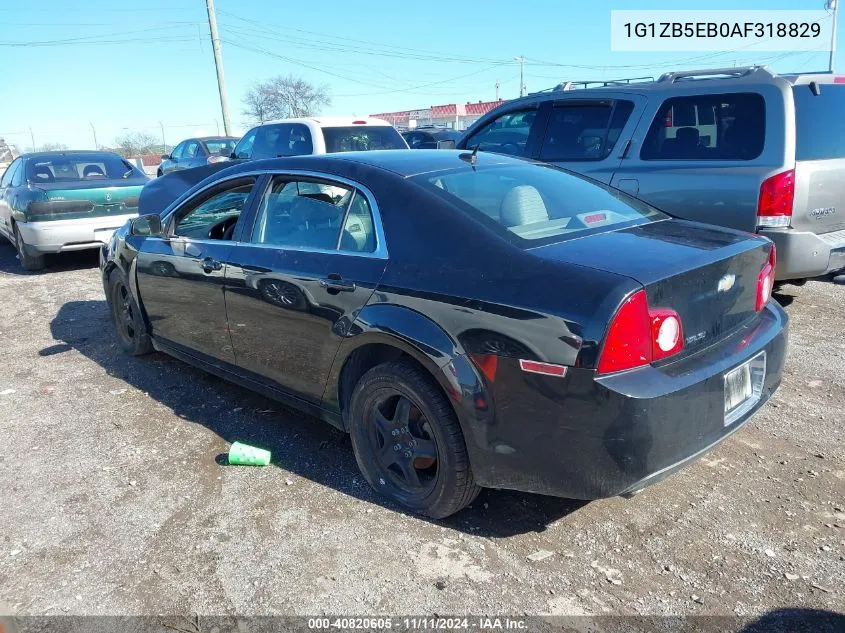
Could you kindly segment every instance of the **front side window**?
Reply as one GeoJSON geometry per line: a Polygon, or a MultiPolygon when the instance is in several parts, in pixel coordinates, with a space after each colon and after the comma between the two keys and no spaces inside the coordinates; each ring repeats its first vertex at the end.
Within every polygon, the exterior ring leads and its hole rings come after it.
{"type": "Polygon", "coordinates": [[[528,247],[666,218],[664,214],[618,191],[548,165],[528,163],[522,165],[493,166],[457,169],[445,174],[425,174],[410,179],[442,197],[517,245],[528,247]]]}
{"type": "Polygon", "coordinates": [[[199,144],[195,141],[190,141],[185,149],[184,156],[187,158],[195,158],[199,151],[199,144]]]}
{"type": "Polygon", "coordinates": [[[178,145],[171,153],[171,159],[177,159],[181,158],[184,152],[186,145],[185,141],[178,145]]]}
{"type": "Polygon", "coordinates": [[[177,212],[174,232],[176,236],[189,237],[195,239],[230,239],[236,224],[255,184],[255,178],[240,179],[204,195],[200,199],[188,203],[186,207],[177,212]]]}
{"type": "Polygon", "coordinates": [[[667,99],[656,114],[643,145],[640,157],[644,160],[752,160],[762,153],[765,135],[765,102],[761,95],[754,93],[733,93],[713,95],[700,95],[667,99]]]}
{"type": "Polygon", "coordinates": [[[252,155],[252,149],[254,145],[257,133],[259,128],[253,128],[244,135],[234,148],[233,153],[237,159],[249,159],[252,155]]]}
{"type": "Polygon", "coordinates": [[[376,234],[372,210],[365,195],[352,187],[346,185],[311,179],[306,180],[277,175],[272,181],[259,205],[256,224],[252,236],[252,243],[276,245],[281,247],[344,251],[355,253],[370,253],[376,250],[376,234]]]}
{"type": "Polygon", "coordinates": [[[537,113],[536,109],[514,111],[502,114],[473,134],[466,142],[466,149],[473,149],[477,147],[481,151],[493,152],[517,156],[524,156],[531,128],[537,113]]]}
{"type": "Polygon", "coordinates": [[[406,142],[395,128],[388,125],[382,126],[366,126],[326,127],[322,128],[327,153],[358,151],[408,149],[406,142]]]}
{"type": "Polygon", "coordinates": [[[587,161],[602,160],[610,154],[633,110],[633,101],[614,101],[556,106],[553,110],[545,134],[539,157],[542,161],[587,161]]]}

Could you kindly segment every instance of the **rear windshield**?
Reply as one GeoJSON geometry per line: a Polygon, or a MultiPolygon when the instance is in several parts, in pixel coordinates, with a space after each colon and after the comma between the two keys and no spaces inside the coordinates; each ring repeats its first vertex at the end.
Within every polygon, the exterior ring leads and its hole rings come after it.
{"type": "Polygon", "coordinates": [[[327,153],[358,151],[400,149],[407,149],[407,145],[397,130],[391,126],[351,126],[349,127],[326,127],[322,128],[325,140],[327,153]]]}
{"type": "Polygon", "coordinates": [[[531,247],[592,233],[667,218],[661,212],[618,191],[548,165],[529,163],[522,165],[483,167],[415,176],[411,179],[437,194],[453,202],[510,240],[522,246],[531,247]]]}
{"type": "Polygon", "coordinates": [[[229,157],[234,149],[236,143],[236,139],[228,139],[225,138],[221,139],[212,139],[204,141],[210,155],[213,155],[229,157]]]}
{"type": "Polygon", "coordinates": [[[126,178],[138,178],[143,176],[139,170],[131,164],[117,155],[93,154],[64,154],[53,156],[36,157],[29,160],[27,166],[27,180],[32,183],[70,182],[77,181],[117,179],[126,178]]]}
{"type": "Polygon", "coordinates": [[[796,160],[816,160],[836,158],[845,158],[845,85],[829,84],[820,84],[820,95],[814,96],[807,84],[793,87],[796,115],[796,160]]]}

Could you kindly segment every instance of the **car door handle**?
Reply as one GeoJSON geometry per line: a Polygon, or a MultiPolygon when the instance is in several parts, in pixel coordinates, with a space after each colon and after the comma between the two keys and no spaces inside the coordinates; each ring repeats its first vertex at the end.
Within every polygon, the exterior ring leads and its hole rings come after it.
{"type": "Polygon", "coordinates": [[[339,278],[334,278],[330,277],[328,278],[320,279],[319,282],[320,286],[330,291],[339,292],[351,292],[356,290],[356,284],[352,282],[343,280],[339,278]]]}
{"type": "Polygon", "coordinates": [[[222,269],[222,263],[213,259],[209,257],[207,257],[202,260],[201,265],[204,272],[209,274],[214,271],[218,271],[222,269]]]}

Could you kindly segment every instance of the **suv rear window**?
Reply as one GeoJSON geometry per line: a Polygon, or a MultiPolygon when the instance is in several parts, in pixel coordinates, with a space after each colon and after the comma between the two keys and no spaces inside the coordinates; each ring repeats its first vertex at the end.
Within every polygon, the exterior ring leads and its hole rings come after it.
{"type": "Polygon", "coordinates": [[[522,246],[531,247],[598,232],[666,218],[661,212],[618,191],[549,165],[527,163],[523,165],[476,167],[448,172],[415,176],[410,179],[455,204],[510,241],[522,246]]]}
{"type": "Polygon", "coordinates": [[[564,103],[553,108],[538,159],[545,161],[585,161],[602,160],[608,156],[612,150],[633,110],[633,102],[624,100],[615,102],[580,103],[574,102],[570,104],[564,103]]]}
{"type": "Polygon", "coordinates": [[[409,148],[397,130],[391,126],[351,126],[347,127],[322,127],[326,148],[326,153],[357,151],[404,149],[409,148]]]}
{"type": "Polygon", "coordinates": [[[795,86],[793,89],[796,113],[796,160],[816,160],[836,158],[845,158],[845,94],[845,85],[820,84],[821,93],[815,97],[807,85],[795,86]]]}
{"type": "Polygon", "coordinates": [[[765,102],[761,95],[754,93],[731,93],[725,94],[672,98],[665,101],[655,116],[644,143],[641,154],[642,160],[752,160],[762,153],[765,135],[765,102]]]}

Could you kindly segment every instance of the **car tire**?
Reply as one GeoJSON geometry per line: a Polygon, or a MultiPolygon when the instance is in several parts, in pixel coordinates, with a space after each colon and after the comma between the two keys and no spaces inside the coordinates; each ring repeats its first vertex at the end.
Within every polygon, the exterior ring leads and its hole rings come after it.
{"type": "Polygon", "coordinates": [[[18,254],[18,258],[22,267],[28,271],[37,271],[42,270],[45,266],[45,258],[44,254],[32,255],[27,253],[27,246],[18,228],[16,223],[14,227],[15,244],[18,254]]]}
{"type": "Polygon", "coordinates": [[[114,269],[110,274],[108,280],[108,302],[118,342],[125,352],[135,356],[139,356],[152,352],[153,348],[147,327],[140,309],[129,288],[128,282],[124,274],[118,269],[114,269]]]}
{"type": "Polygon", "coordinates": [[[401,360],[378,365],[364,374],[354,388],[349,405],[349,420],[351,440],[357,463],[364,477],[374,489],[413,512],[437,519],[454,514],[473,501],[481,489],[475,484],[462,431],[452,407],[433,379],[411,361],[401,360]]]}

